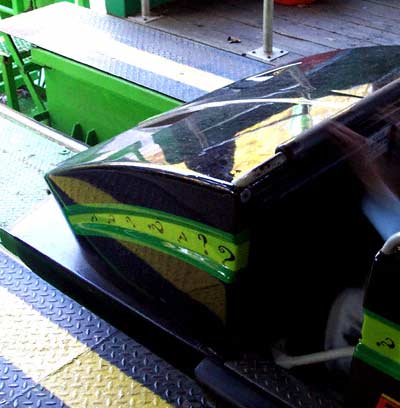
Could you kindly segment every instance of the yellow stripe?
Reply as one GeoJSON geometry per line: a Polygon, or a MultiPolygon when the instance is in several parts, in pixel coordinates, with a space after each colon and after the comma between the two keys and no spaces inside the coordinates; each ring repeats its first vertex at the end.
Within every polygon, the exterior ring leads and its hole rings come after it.
{"type": "Polygon", "coordinates": [[[134,380],[125,374],[117,367],[102,358],[96,353],[73,337],[70,333],[53,323],[16,296],[0,286],[0,352],[3,357],[19,368],[36,382],[39,383],[70,407],[141,407],[149,404],[163,408],[172,406],[140,383],[134,380]]]}
{"type": "Polygon", "coordinates": [[[398,364],[400,363],[400,330],[392,325],[388,324],[384,321],[376,318],[365,312],[362,331],[362,343],[370,349],[382,356],[385,357],[398,364]]]}
{"type": "MultiPolygon", "coordinates": [[[[154,217],[145,216],[127,213],[124,214],[114,213],[111,204],[109,213],[99,212],[95,212],[95,209],[88,209],[88,213],[69,215],[68,219],[72,226],[84,228],[84,231],[92,230],[103,236],[110,236],[114,235],[123,240],[129,240],[128,232],[140,233],[144,236],[155,238],[162,241],[170,244],[167,248],[176,252],[187,254],[189,251],[210,259],[215,262],[222,265],[230,271],[236,272],[246,267],[249,248],[249,242],[238,244],[229,241],[222,236],[215,236],[192,226],[187,226],[176,224],[173,221],[159,220],[154,217]],[[121,229],[121,232],[115,231],[107,233],[109,227],[117,227],[121,229]],[[103,226],[107,229],[98,229],[103,226]]],[[[145,245],[145,239],[140,242],[145,245]]]]}
{"type": "Polygon", "coordinates": [[[70,407],[86,407],[90,408],[97,407],[145,407],[149,405],[154,407],[165,408],[172,406],[141,384],[126,375],[118,368],[100,357],[94,351],[88,351],[45,380],[40,383],[70,407]]]}

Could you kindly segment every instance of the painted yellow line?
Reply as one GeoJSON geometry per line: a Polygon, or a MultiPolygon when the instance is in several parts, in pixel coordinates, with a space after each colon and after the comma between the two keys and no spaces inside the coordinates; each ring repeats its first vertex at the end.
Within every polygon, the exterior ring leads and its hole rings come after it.
{"type": "Polygon", "coordinates": [[[364,317],[362,331],[362,343],[371,350],[388,359],[397,364],[400,364],[400,350],[399,346],[400,340],[400,326],[381,318],[377,315],[372,315],[366,311],[364,317]]]}
{"type": "Polygon", "coordinates": [[[167,402],[140,383],[123,373],[120,369],[101,357],[96,353],[73,337],[69,332],[50,321],[22,300],[0,286],[0,354],[6,359],[70,407],[141,407],[149,405],[162,408],[172,407],[167,402]]]}

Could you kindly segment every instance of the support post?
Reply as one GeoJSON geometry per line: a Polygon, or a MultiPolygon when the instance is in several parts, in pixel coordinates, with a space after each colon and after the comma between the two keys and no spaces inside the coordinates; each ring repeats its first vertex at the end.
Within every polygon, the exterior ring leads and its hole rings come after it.
{"type": "Polygon", "coordinates": [[[87,7],[85,8],[90,8],[90,0],[77,0],[77,4],[80,6],[87,7]]]}
{"type": "Polygon", "coordinates": [[[17,93],[17,87],[16,87],[14,75],[12,63],[12,58],[7,56],[0,56],[0,64],[3,76],[3,80],[5,93],[7,98],[7,105],[11,108],[19,111],[19,105],[17,93]]]}
{"type": "Polygon", "coordinates": [[[29,73],[30,72],[26,72],[24,61],[19,53],[17,48],[13,40],[10,35],[3,33],[4,42],[16,66],[17,66],[23,81],[30,94],[35,105],[39,113],[46,112],[47,109],[44,103],[40,97],[38,93],[34,83],[29,73]]]}
{"type": "Polygon", "coordinates": [[[264,0],[263,13],[263,50],[266,55],[271,56],[273,53],[273,20],[274,4],[273,0],[264,0]]]}
{"type": "Polygon", "coordinates": [[[158,15],[155,15],[157,16],[151,15],[151,11],[150,0],[141,0],[141,15],[139,16],[128,17],[128,19],[132,20],[139,23],[145,24],[160,18],[162,17],[158,15]]]}
{"type": "Polygon", "coordinates": [[[19,14],[25,11],[24,8],[24,4],[23,0],[12,0],[12,7],[15,14],[19,14]]]}
{"type": "Polygon", "coordinates": [[[263,43],[262,47],[256,49],[251,51],[246,54],[248,56],[260,60],[264,62],[269,62],[275,59],[287,54],[287,51],[283,50],[273,47],[273,24],[274,4],[274,0],[263,0],[263,43]]]}
{"type": "Polygon", "coordinates": [[[150,4],[149,0],[141,0],[141,15],[143,19],[144,20],[150,17],[150,4]]]}

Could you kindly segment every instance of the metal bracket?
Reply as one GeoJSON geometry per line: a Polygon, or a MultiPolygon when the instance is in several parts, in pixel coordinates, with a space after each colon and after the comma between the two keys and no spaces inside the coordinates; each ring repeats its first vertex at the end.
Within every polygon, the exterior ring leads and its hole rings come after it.
{"type": "Polygon", "coordinates": [[[153,15],[148,16],[144,16],[140,15],[142,16],[132,16],[128,17],[128,20],[130,20],[134,22],[142,24],[146,24],[152,21],[162,18],[164,16],[160,15],[152,16],[153,15]]]}
{"type": "Polygon", "coordinates": [[[141,15],[139,16],[130,17],[129,19],[136,22],[143,24],[145,24],[151,21],[153,21],[162,17],[163,16],[152,16],[150,10],[150,0],[141,0],[141,15]]]}
{"type": "Polygon", "coordinates": [[[275,47],[272,48],[272,53],[268,54],[267,53],[264,49],[264,47],[260,47],[247,53],[245,54],[249,57],[259,60],[263,62],[269,62],[274,60],[287,54],[289,52],[275,47]]]}

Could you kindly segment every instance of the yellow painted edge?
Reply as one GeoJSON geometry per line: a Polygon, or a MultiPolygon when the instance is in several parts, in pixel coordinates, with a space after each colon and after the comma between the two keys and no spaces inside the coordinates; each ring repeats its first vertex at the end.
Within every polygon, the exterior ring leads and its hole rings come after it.
{"type": "Polygon", "coordinates": [[[0,355],[20,369],[35,382],[41,385],[71,408],[80,407],[140,407],[150,405],[154,407],[172,407],[169,403],[153,392],[121,371],[120,369],[101,357],[95,352],[75,338],[66,330],[55,324],[35,310],[28,304],[0,286],[0,334],[0,355]]]}

